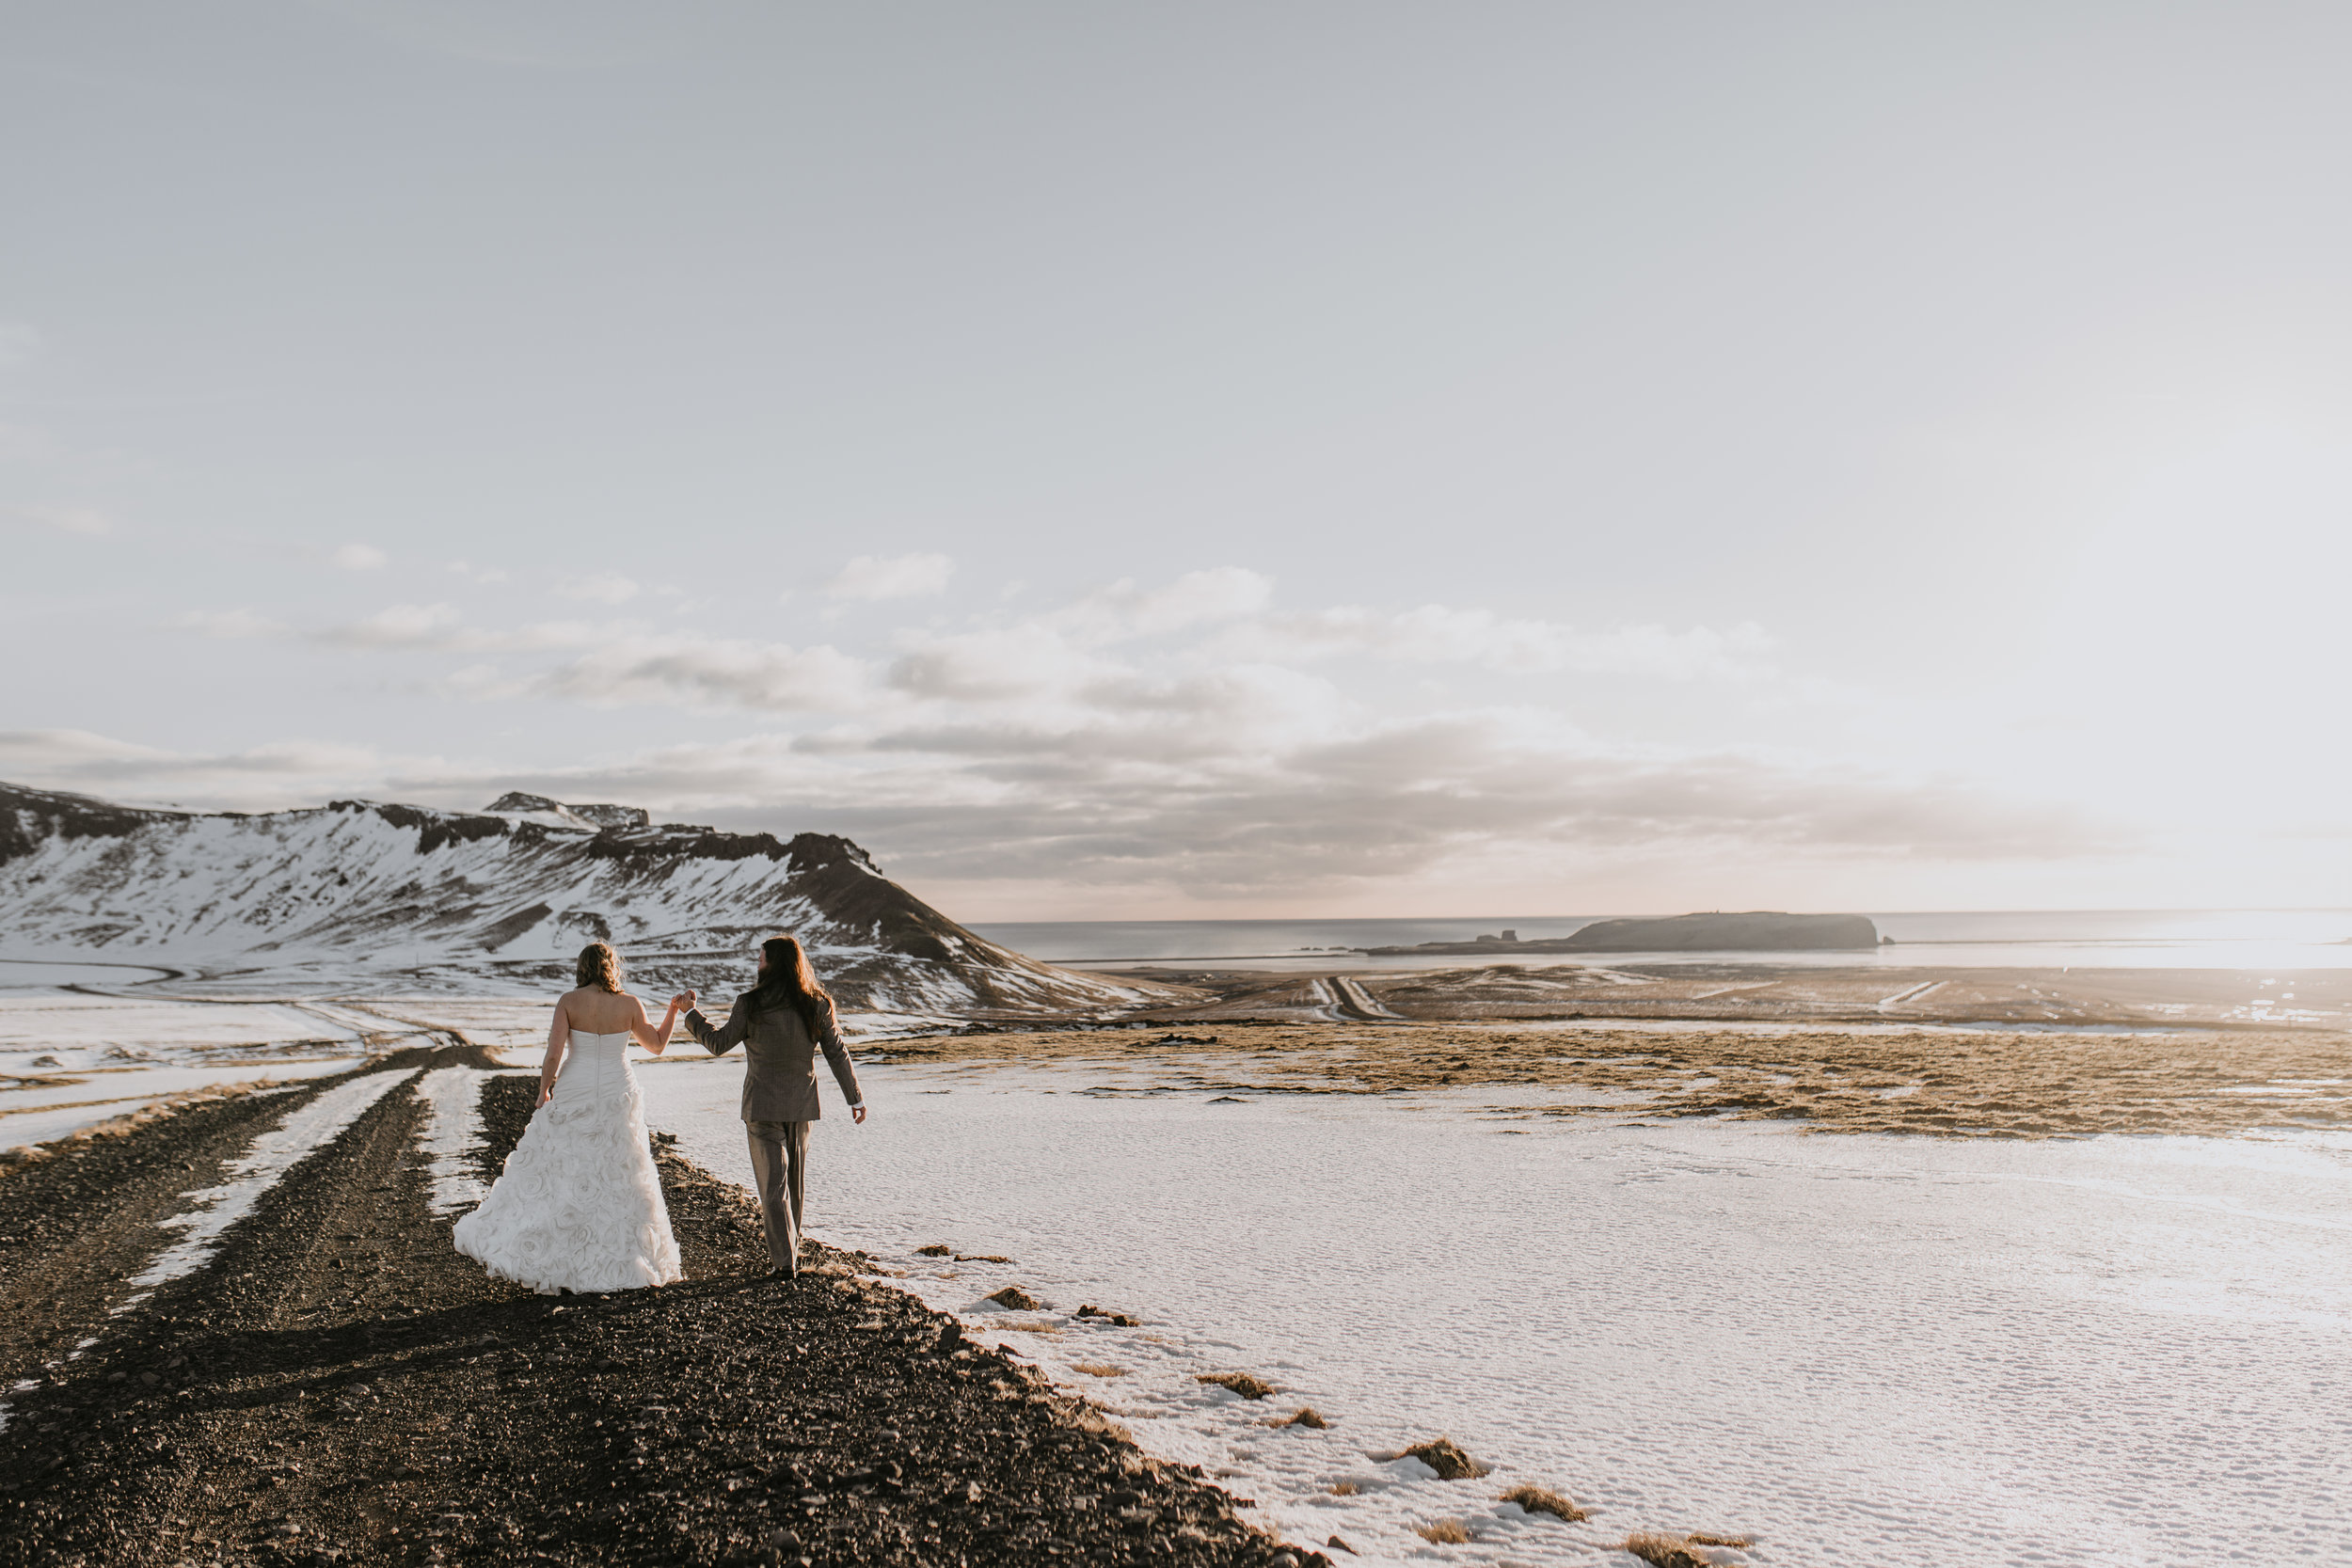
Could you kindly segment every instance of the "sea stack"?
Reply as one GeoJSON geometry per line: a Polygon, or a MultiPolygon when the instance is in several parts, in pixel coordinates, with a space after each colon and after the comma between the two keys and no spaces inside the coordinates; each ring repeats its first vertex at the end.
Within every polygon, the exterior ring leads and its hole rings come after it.
{"type": "Polygon", "coordinates": [[[1849,914],[1799,914],[1776,911],[1695,913],[1658,919],[1616,919],[1597,922],[1580,928],[1565,941],[1569,951],[1773,951],[1875,949],[1879,936],[1869,917],[1849,914]]]}

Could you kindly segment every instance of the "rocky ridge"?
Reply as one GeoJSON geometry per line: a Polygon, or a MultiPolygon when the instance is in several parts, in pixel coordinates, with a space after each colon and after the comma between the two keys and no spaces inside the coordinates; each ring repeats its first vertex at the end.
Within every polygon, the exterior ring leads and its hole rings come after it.
{"type": "Polygon", "coordinates": [[[272,814],[196,813],[127,807],[90,798],[0,784],[0,943],[16,956],[97,955],[166,964],[196,978],[311,975],[339,986],[541,984],[568,973],[569,959],[587,940],[612,940],[639,969],[707,989],[743,983],[746,953],[770,931],[799,933],[849,1011],[918,1018],[1009,1018],[1116,1012],[1158,995],[1158,988],[1052,968],[973,934],[885,877],[864,848],[838,835],[738,833],[692,824],[655,824],[642,809],[510,794],[480,813],[351,800],[272,814]]]}

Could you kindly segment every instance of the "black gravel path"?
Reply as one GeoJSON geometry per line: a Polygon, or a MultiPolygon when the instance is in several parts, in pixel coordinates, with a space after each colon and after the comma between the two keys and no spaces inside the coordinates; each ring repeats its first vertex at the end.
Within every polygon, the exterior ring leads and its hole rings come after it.
{"type": "MultiPolygon", "coordinates": [[[[0,1365],[37,1386],[0,1393],[0,1566],[514,1562],[660,1564],[1148,1564],[1187,1568],[1323,1564],[1237,1520],[1231,1498],[1191,1471],[1151,1461],[1096,1411],[998,1353],[964,1343],[953,1320],[860,1273],[863,1259],[811,1245],[799,1284],[768,1283],[755,1212],[739,1191],[665,1153],[660,1163],[689,1277],[674,1287],[597,1297],[542,1298],[493,1280],[450,1247],[448,1223],[429,1215],[417,1097],[395,1090],[271,1190],[204,1270],[123,1309],[124,1278],[170,1236],[154,1224],[320,1083],[278,1095],[203,1105],[0,1175],[0,1365]]],[[[521,1133],[532,1081],[493,1079],[485,1099],[492,1168],[521,1133]]],[[[455,1050],[413,1053],[417,1067],[466,1059],[455,1050]]]]}

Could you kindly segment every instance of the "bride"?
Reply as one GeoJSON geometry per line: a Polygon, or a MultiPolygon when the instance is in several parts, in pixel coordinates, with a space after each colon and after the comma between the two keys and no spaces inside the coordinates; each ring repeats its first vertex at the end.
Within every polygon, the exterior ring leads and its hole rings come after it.
{"type": "Polygon", "coordinates": [[[621,958],[610,944],[597,941],[580,953],[575,988],[556,1004],[534,1114],[484,1202],[454,1224],[455,1247],[498,1275],[548,1293],[606,1291],[665,1284],[682,1278],[679,1255],[648,1146],[642,1097],[625,1053],[632,1036],[658,1055],[667,1044],[685,999],[674,998],[659,1029],[652,1027],[641,1001],[621,989],[621,958]]]}

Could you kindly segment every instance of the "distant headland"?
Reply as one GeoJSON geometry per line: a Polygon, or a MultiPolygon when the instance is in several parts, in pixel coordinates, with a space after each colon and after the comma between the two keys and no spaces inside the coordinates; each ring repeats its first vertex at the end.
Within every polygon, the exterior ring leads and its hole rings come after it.
{"type": "Polygon", "coordinates": [[[1518,955],[1581,952],[1700,951],[1806,951],[1876,948],[1882,941],[1871,919],[1859,915],[1752,911],[1694,913],[1664,918],[1602,920],[1586,925],[1566,937],[1522,941],[1510,929],[1467,942],[1438,942],[1363,949],[1370,956],[1518,955]]]}

